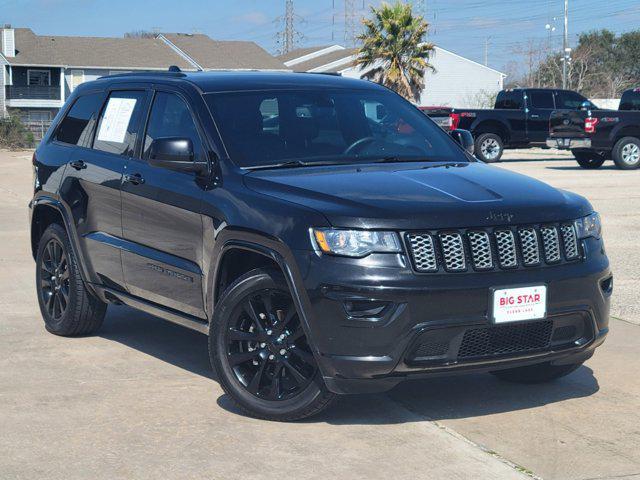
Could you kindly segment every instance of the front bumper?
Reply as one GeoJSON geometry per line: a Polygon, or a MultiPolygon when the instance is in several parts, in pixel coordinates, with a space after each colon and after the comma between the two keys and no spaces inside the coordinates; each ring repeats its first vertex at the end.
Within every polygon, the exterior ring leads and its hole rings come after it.
{"type": "Polygon", "coordinates": [[[550,148],[562,149],[566,150],[573,149],[589,149],[593,146],[590,138],[563,138],[553,137],[546,140],[546,145],[550,148]]]}
{"type": "Polygon", "coordinates": [[[320,257],[314,252],[297,252],[299,264],[306,264],[304,282],[308,299],[307,324],[321,372],[329,389],[337,393],[351,393],[384,391],[407,379],[474,371],[487,371],[545,362],[574,363],[586,360],[603,340],[608,330],[609,306],[612,284],[608,261],[600,240],[588,239],[583,246],[586,257],[583,261],[551,267],[507,271],[422,275],[415,274],[403,255],[373,255],[364,259],[350,259],[326,256],[320,257]],[[467,331],[491,328],[490,292],[493,287],[508,287],[534,284],[547,284],[548,307],[545,322],[551,323],[550,338],[561,326],[576,325],[576,334],[564,342],[551,342],[544,347],[490,355],[459,357],[458,353],[467,331]],[[437,354],[417,360],[413,352],[422,337],[425,344],[445,344],[437,354]]]}

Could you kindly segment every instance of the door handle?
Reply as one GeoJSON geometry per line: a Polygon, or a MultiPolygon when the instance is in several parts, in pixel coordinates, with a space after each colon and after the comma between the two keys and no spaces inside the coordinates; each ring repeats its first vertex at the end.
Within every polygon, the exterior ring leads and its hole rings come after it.
{"type": "Polygon", "coordinates": [[[125,174],[123,178],[124,179],[124,183],[130,183],[134,185],[136,185],[143,184],[145,181],[141,174],[137,173],[135,174],[125,174]]]}
{"type": "Polygon", "coordinates": [[[73,168],[77,170],[81,170],[87,168],[87,164],[82,160],[75,160],[68,163],[73,168]]]}
{"type": "Polygon", "coordinates": [[[540,115],[535,114],[533,114],[529,116],[531,117],[529,118],[540,118],[540,115]]]}

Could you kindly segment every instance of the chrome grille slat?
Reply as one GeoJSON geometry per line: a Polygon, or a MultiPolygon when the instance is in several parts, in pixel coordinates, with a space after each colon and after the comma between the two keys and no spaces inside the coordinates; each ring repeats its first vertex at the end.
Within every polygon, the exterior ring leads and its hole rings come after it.
{"type": "Polygon", "coordinates": [[[438,270],[433,239],[429,234],[409,234],[408,239],[410,244],[415,267],[416,270],[422,272],[433,272],[438,270]]]}
{"type": "Polygon", "coordinates": [[[466,262],[462,237],[459,233],[441,233],[439,236],[442,250],[442,254],[445,268],[450,271],[462,271],[466,270],[466,262]]]}
{"type": "Polygon", "coordinates": [[[557,228],[550,226],[545,226],[540,229],[542,237],[545,260],[548,263],[555,263],[561,261],[560,246],[557,228]]]}
{"type": "Polygon", "coordinates": [[[534,228],[523,228],[518,231],[521,244],[521,251],[523,263],[527,266],[532,266],[540,263],[540,258],[539,245],[537,233],[534,228]]]}
{"type": "Polygon", "coordinates": [[[528,268],[574,261],[580,259],[580,247],[574,225],[569,223],[555,225],[504,227],[451,231],[407,232],[406,237],[415,271],[422,273],[432,273],[444,270],[448,272],[465,272],[470,264],[476,271],[486,271],[498,269],[528,268]]]}
{"type": "Polygon", "coordinates": [[[517,258],[515,240],[512,230],[499,230],[495,232],[497,249],[500,266],[503,268],[512,268],[517,267],[517,258]]]}
{"type": "Polygon", "coordinates": [[[479,270],[490,269],[494,268],[493,258],[491,248],[490,239],[488,233],[483,231],[473,231],[468,233],[469,240],[472,259],[474,267],[479,270]]]}
{"type": "Polygon", "coordinates": [[[575,259],[579,257],[579,254],[577,242],[577,237],[574,226],[569,224],[565,224],[560,227],[563,239],[565,257],[569,260],[575,259]]]}

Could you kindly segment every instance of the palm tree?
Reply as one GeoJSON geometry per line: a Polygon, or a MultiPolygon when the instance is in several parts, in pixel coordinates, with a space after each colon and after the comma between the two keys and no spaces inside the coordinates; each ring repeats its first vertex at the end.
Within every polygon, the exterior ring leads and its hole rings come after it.
{"type": "Polygon", "coordinates": [[[374,81],[392,89],[407,99],[417,102],[425,85],[424,76],[427,70],[436,71],[429,61],[429,57],[434,51],[434,45],[425,41],[429,24],[422,17],[413,15],[411,5],[402,3],[398,0],[394,5],[383,3],[379,8],[371,7],[372,18],[363,20],[365,32],[357,37],[362,43],[355,64],[367,71],[361,77],[374,81]]]}

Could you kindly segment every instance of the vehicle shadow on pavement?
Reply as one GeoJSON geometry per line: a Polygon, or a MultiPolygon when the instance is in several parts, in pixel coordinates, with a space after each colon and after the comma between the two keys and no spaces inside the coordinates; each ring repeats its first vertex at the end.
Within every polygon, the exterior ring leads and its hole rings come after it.
{"type": "MultiPolygon", "coordinates": [[[[600,388],[591,368],[584,366],[568,376],[551,383],[532,385],[506,383],[489,374],[480,374],[460,375],[422,380],[406,381],[382,396],[406,409],[405,415],[397,414],[398,422],[405,422],[427,420],[444,420],[477,417],[534,408],[571,399],[585,397],[595,394],[600,388]]],[[[380,401],[374,396],[359,395],[341,398],[337,406],[319,417],[315,417],[310,421],[322,421],[332,424],[373,424],[390,420],[388,414],[378,419],[375,404],[380,401]]]]}
{"type": "Polygon", "coordinates": [[[545,167],[546,169],[564,171],[579,171],[587,173],[590,171],[595,172],[605,170],[610,170],[612,171],[619,170],[614,164],[608,165],[604,165],[596,169],[588,170],[590,169],[584,169],[577,164],[574,166],[549,166],[545,167]]]}
{"type": "Polygon", "coordinates": [[[104,338],[127,346],[193,373],[216,380],[215,376],[209,364],[207,336],[200,333],[128,307],[110,305],[102,328],[99,335],[104,338]]]}
{"type": "MultiPolygon", "coordinates": [[[[506,383],[488,374],[462,375],[404,382],[389,392],[381,394],[340,396],[332,408],[303,422],[307,423],[326,423],[337,425],[397,424],[401,423],[475,417],[533,408],[574,398],[590,396],[599,390],[599,385],[590,368],[584,366],[570,375],[553,383],[534,385],[522,385],[506,383]]],[[[209,365],[207,336],[125,306],[110,306],[100,336],[134,349],[195,374],[218,381],[209,365]]],[[[221,395],[217,401],[219,407],[238,415],[242,414],[227,395],[221,395]]]]}

